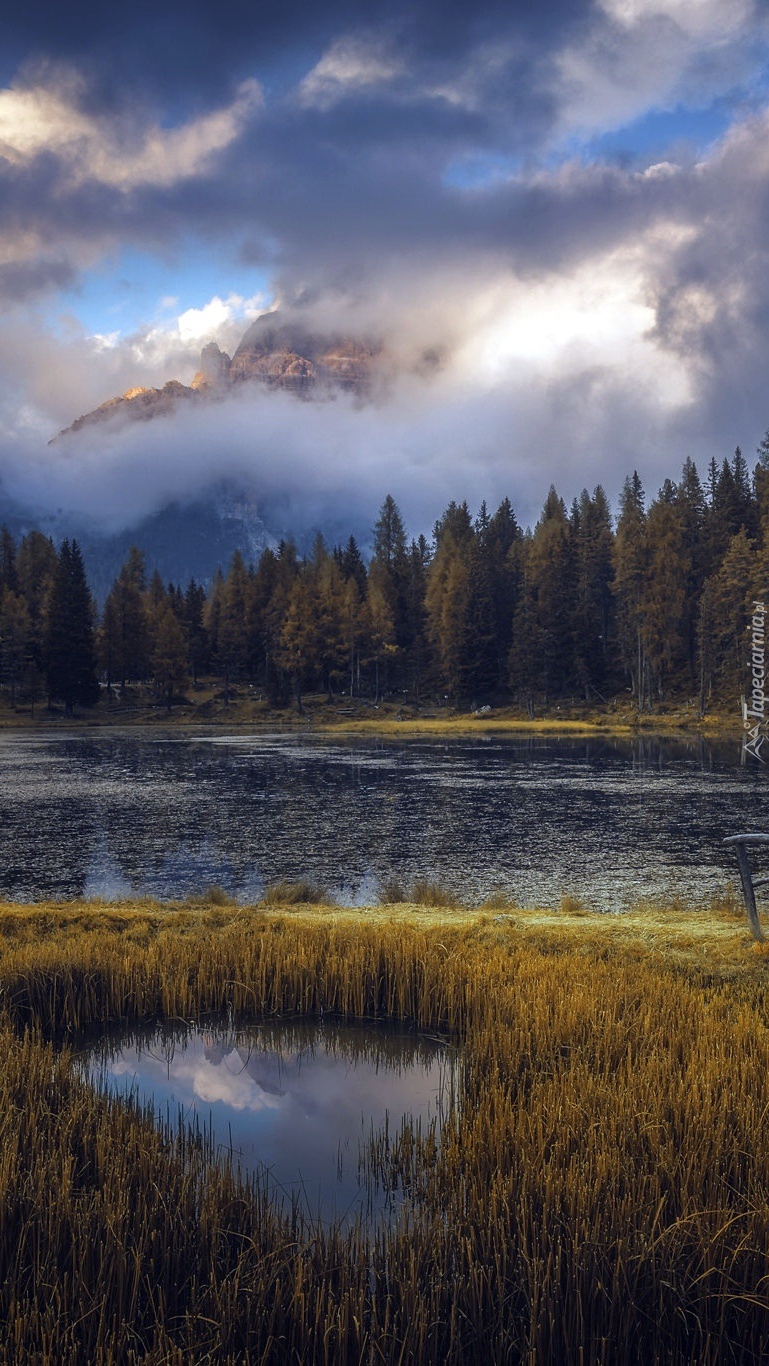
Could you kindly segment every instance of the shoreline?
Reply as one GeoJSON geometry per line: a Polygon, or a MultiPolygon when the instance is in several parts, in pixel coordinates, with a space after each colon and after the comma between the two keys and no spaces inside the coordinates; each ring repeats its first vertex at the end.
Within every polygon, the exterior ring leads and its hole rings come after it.
{"type": "Polygon", "coordinates": [[[267,703],[239,693],[228,704],[209,688],[198,700],[176,704],[171,710],[140,698],[108,707],[104,705],[69,715],[40,706],[35,712],[0,705],[0,731],[31,731],[42,733],[63,729],[117,729],[137,727],[189,730],[204,728],[317,733],[344,736],[382,736],[386,738],[543,735],[583,738],[631,738],[644,735],[665,738],[697,738],[728,741],[743,739],[742,719],[731,710],[714,709],[701,718],[690,704],[672,704],[650,713],[638,713],[626,703],[610,703],[599,709],[570,704],[549,708],[532,719],[513,707],[468,711],[385,702],[379,705],[367,702],[308,697],[303,710],[270,708],[267,703]]]}

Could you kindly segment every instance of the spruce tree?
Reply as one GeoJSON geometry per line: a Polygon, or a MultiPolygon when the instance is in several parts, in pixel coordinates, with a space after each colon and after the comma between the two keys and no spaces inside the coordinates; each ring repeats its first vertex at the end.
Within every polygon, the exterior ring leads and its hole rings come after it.
{"type": "Polygon", "coordinates": [[[634,471],[633,476],[626,479],[622,493],[614,547],[614,591],[616,604],[619,641],[622,659],[631,679],[631,688],[639,709],[643,709],[647,695],[648,660],[646,650],[645,619],[645,596],[648,567],[648,549],[644,493],[638,473],[634,471]]]}
{"type": "Polygon", "coordinates": [[[144,553],[133,545],[110,590],[105,605],[99,641],[101,663],[107,674],[109,682],[116,681],[124,690],[127,680],[140,682],[148,678],[150,671],[149,655],[150,645],[149,619],[146,598],[146,577],[144,553]]]}
{"type": "Polygon", "coordinates": [[[574,543],[576,580],[574,630],[575,669],[585,698],[588,702],[594,692],[601,698],[609,687],[610,643],[612,632],[613,601],[611,592],[613,539],[609,505],[603,487],[597,485],[592,496],[584,489],[572,508],[570,519],[574,543]]]}
{"type": "Polygon", "coordinates": [[[688,662],[688,641],[685,622],[686,590],[687,574],[690,568],[686,554],[683,519],[674,488],[668,480],[657,498],[650,507],[646,524],[647,560],[646,579],[642,599],[646,655],[658,697],[663,698],[667,673],[680,663],[688,662]]]}
{"type": "Polygon", "coordinates": [[[76,705],[93,706],[99,697],[94,636],[93,605],[87,582],[81,553],[77,542],[64,539],[59,553],[49,601],[45,645],[46,680],[49,698],[63,702],[68,715],[76,705]]]}
{"type": "Polygon", "coordinates": [[[193,683],[197,684],[199,675],[203,672],[208,662],[208,643],[204,623],[204,612],[206,597],[204,588],[192,578],[189,582],[184,597],[184,619],[183,623],[188,652],[188,664],[193,683]]]}
{"type": "Polygon", "coordinates": [[[15,593],[18,589],[18,580],[16,558],[16,547],[12,536],[7,526],[3,525],[0,529],[0,596],[6,589],[15,593]]]}
{"type": "MultiPolygon", "coordinates": [[[[374,529],[374,549],[369,571],[369,596],[374,604],[372,620],[391,619],[394,636],[385,653],[378,656],[377,670],[384,693],[395,686],[398,680],[394,665],[402,660],[408,648],[408,618],[409,568],[406,532],[400,512],[393,498],[387,494],[374,529]],[[379,597],[384,597],[387,609],[383,617],[379,597]],[[380,676],[379,663],[385,664],[380,676]]],[[[383,635],[389,633],[389,624],[383,635]]],[[[377,629],[380,640],[384,638],[377,629]]]]}
{"type": "Polygon", "coordinates": [[[522,535],[509,499],[505,498],[489,521],[481,547],[490,574],[494,620],[495,686],[504,689],[508,680],[508,664],[513,631],[513,621],[520,589],[520,554],[516,553],[520,547],[522,535]]]}

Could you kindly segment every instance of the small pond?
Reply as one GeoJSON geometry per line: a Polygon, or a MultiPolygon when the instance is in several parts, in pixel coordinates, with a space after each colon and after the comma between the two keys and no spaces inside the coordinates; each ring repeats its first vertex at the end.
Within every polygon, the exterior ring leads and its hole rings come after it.
{"type": "Polygon", "coordinates": [[[405,1124],[440,1141],[440,1130],[456,1098],[459,1060],[456,1048],[439,1038],[373,1025],[294,1022],[234,1028],[225,1026],[163,1028],[102,1040],[82,1054],[81,1062],[91,1080],[105,1090],[152,1106],[158,1122],[175,1126],[179,1121],[208,1137],[222,1157],[263,1186],[273,1201],[321,1223],[381,1220],[397,1212],[404,1201],[404,1191],[390,1181],[381,1182],[382,1158],[405,1124]]]}

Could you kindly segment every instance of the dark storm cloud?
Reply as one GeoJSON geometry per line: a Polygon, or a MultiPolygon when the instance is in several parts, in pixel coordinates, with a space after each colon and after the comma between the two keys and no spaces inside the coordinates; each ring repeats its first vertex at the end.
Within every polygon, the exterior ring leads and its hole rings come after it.
{"type": "Polygon", "coordinates": [[[686,180],[679,197],[687,205],[689,231],[659,259],[651,279],[655,287],[656,339],[671,354],[685,359],[700,377],[696,418],[703,446],[717,439],[726,449],[745,439],[739,432],[762,433],[769,424],[766,353],[769,330],[769,243],[766,227],[769,217],[769,121],[765,114],[734,133],[708,168],[698,168],[686,180]]]}
{"type": "MultiPolygon", "coordinates": [[[[255,479],[264,495],[318,508],[351,500],[375,508],[395,477],[407,482],[412,520],[424,527],[447,498],[513,497],[527,519],[535,515],[552,477],[569,496],[601,478],[612,493],[636,463],[653,483],[720,442],[749,445],[768,420],[762,414],[769,291],[765,239],[769,140],[760,121],[732,134],[722,148],[653,169],[638,154],[625,165],[590,164],[585,149],[593,136],[676,104],[683,89],[694,108],[752,85],[760,9],[735,1],[723,26],[718,1],[626,5],[560,0],[545,3],[302,4],[157,6],[140,1],[128,10],[92,4],[44,7],[0,19],[10,95],[0,122],[0,290],[9,305],[68,283],[110,251],[129,245],[170,257],[188,241],[266,270],[279,297],[316,326],[342,326],[384,339],[394,357],[391,395],[369,409],[342,402],[311,410],[275,396],[207,409],[205,416],[138,427],[51,453],[46,437],[112,392],[111,375],[128,388],[132,338],[121,339],[115,353],[80,335],[67,348],[28,329],[22,348],[15,313],[0,341],[0,362],[15,384],[4,396],[6,476],[18,495],[89,510],[103,520],[137,517],[170,497],[205,489],[216,450],[217,471],[255,479]],[[442,358],[429,385],[416,386],[412,369],[429,349],[442,358]]],[[[148,361],[137,382],[161,383],[180,371],[150,373],[148,361]]],[[[177,335],[164,352],[176,361],[184,349],[177,335]]]]}
{"type": "MultiPolygon", "coordinates": [[[[666,197],[665,185],[644,185],[618,170],[578,168],[571,180],[534,172],[571,99],[580,111],[597,45],[624,54],[620,77],[648,83],[648,72],[633,69],[633,39],[596,4],[557,0],[541,6],[519,3],[384,5],[301,5],[243,8],[224,3],[181,8],[140,4],[126,11],[83,3],[4,17],[1,24],[29,60],[39,51],[50,65],[29,65],[18,91],[60,88],[73,120],[89,128],[85,143],[37,149],[20,163],[0,164],[0,229],[13,236],[37,235],[46,261],[55,241],[60,259],[73,270],[116,241],[161,251],[186,235],[220,242],[223,250],[277,274],[281,294],[338,286],[340,273],[356,290],[394,261],[420,263],[424,253],[489,255],[522,270],[564,268],[612,237],[641,228],[666,197]],[[168,176],[142,172],[142,147],[238,101],[236,79],[257,74],[267,93],[239,116],[231,136],[211,157],[168,176]],[[104,160],[117,165],[133,158],[134,170],[124,181],[105,179],[104,160]],[[109,72],[110,100],[103,102],[99,72],[109,72]],[[580,58],[563,73],[558,64],[567,50],[580,58]],[[173,113],[172,82],[179,102],[173,113]]],[[[46,286],[46,271],[27,271],[30,291],[46,286]]],[[[689,50],[684,42],[679,64],[685,69],[689,50]]],[[[733,45],[745,45],[741,29],[733,45]]]]}
{"type": "Polygon", "coordinates": [[[63,260],[39,258],[32,262],[16,262],[0,264],[0,299],[10,303],[16,303],[36,294],[55,288],[65,288],[72,284],[76,277],[76,272],[70,263],[63,260]]]}
{"type": "Polygon", "coordinates": [[[141,84],[147,89],[218,92],[244,75],[269,71],[278,82],[291,75],[294,63],[306,64],[341,32],[382,29],[399,37],[416,60],[428,60],[434,68],[463,60],[472,47],[511,34],[517,42],[539,46],[579,24],[592,7],[588,0],[553,0],[534,6],[526,0],[486,0],[470,5],[449,0],[395,0],[395,4],[380,0],[338,0],[320,5],[307,0],[284,0],[279,4],[243,4],[241,0],[211,0],[194,4],[173,4],[136,0],[129,7],[84,0],[63,4],[50,0],[46,4],[6,7],[2,19],[4,61],[15,65],[52,56],[88,67],[103,78],[98,87],[106,101],[115,96],[113,81],[141,84]]]}
{"type": "MultiPolygon", "coordinates": [[[[23,166],[0,167],[0,230],[21,236],[32,231],[45,243],[57,243],[66,261],[101,241],[120,240],[159,251],[187,231],[223,241],[240,239],[242,260],[278,270],[281,290],[334,285],[342,272],[350,286],[395,265],[455,254],[490,256],[525,271],[559,268],[642,226],[654,213],[671,211],[672,192],[665,182],[648,182],[613,168],[575,168],[574,173],[534,181],[516,178],[478,191],[447,183],[445,166],[478,144],[479,117],[461,111],[411,107],[391,119],[386,140],[387,109],[381,102],[351,98],[343,120],[335,109],[328,117],[313,110],[293,110],[288,116],[261,114],[203,172],[182,176],[170,183],[105,184],[94,176],[74,177],[68,155],[40,154],[23,166]]],[[[27,271],[30,292],[47,285],[46,269],[27,271]]]]}

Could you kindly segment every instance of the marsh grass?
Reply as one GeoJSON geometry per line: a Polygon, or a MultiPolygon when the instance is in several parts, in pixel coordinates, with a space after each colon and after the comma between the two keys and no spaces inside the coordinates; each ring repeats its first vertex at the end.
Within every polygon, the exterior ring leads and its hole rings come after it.
{"type": "Polygon", "coordinates": [[[475,907],[479,913],[502,912],[509,912],[517,909],[518,903],[515,897],[504,887],[496,887],[475,907]]]}
{"type": "Polygon", "coordinates": [[[266,888],[262,900],[264,905],[269,906],[313,905],[328,905],[333,904],[327,893],[323,887],[309,880],[300,879],[295,881],[280,881],[270,885],[266,888]]]}
{"type": "Polygon", "coordinates": [[[565,894],[561,896],[559,908],[561,914],[572,916],[585,916],[589,914],[589,911],[583,900],[572,894],[565,894]]]}
{"type": "Polygon", "coordinates": [[[380,905],[390,905],[401,904],[409,900],[408,889],[401,879],[392,876],[381,879],[377,888],[377,900],[380,905]]]}
{"type": "Polygon", "coordinates": [[[419,907],[461,909],[463,904],[459,897],[439,881],[423,878],[414,880],[409,887],[396,877],[381,880],[377,893],[379,905],[390,905],[407,904],[419,907]]]}
{"type": "Polygon", "coordinates": [[[412,885],[409,900],[417,905],[429,907],[459,909],[462,905],[460,898],[442,883],[434,880],[424,879],[415,879],[412,885]]]}
{"type": "MultiPolygon", "coordinates": [[[[0,914],[0,1309],[2,1361],[96,1362],[497,1363],[761,1362],[769,1345],[769,1140],[769,1040],[765,964],[726,915],[711,925],[723,944],[721,967],[678,956],[667,965],[625,926],[552,916],[547,924],[472,916],[428,924],[318,912],[283,914],[240,908],[215,926],[186,907],[136,914],[141,933],[131,933],[129,911],[79,907],[57,914],[54,908],[18,911],[24,933],[12,933],[9,909],[0,914]],[[367,1153],[371,1169],[408,1188],[413,1199],[400,1224],[368,1233],[362,1225],[326,1230],[272,1207],[262,1191],[214,1162],[203,1137],[156,1128],[147,1112],[96,1093],[82,1079],[67,1046],[95,1027],[197,1019],[219,1011],[236,1020],[304,1019],[330,1013],[345,1019],[398,1019],[463,1045],[462,1096],[439,1135],[407,1125],[367,1153]]],[[[687,926],[672,914],[661,932],[687,943],[687,926]]]]}

